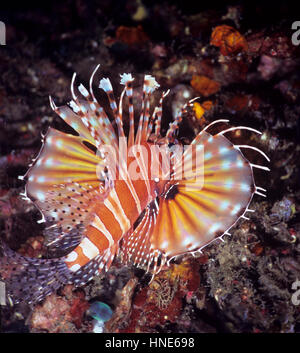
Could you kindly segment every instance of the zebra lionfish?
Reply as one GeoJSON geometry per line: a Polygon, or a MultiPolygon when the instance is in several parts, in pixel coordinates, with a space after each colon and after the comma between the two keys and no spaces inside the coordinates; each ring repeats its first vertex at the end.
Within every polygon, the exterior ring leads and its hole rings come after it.
{"type": "Polygon", "coordinates": [[[150,115],[150,101],[153,93],[159,86],[154,77],[145,74],[144,78],[140,117],[135,130],[133,98],[133,76],[127,73],[121,74],[121,83],[124,87],[117,105],[109,78],[101,78],[99,86],[107,95],[109,108],[105,110],[98,102],[93,93],[93,79],[99,64],[91,76],[88,90],[80,83],[76,96],[74,87],[76,75],[74,73],[71,85],[72,100],[68,105],[57,107],[50,96],[50,106],[77,134],[65,133],[50,127],[43,139],[42,148],[25,175],[19,178],[26,180],[24,198],[33,202],[42,214],[42,222],[46,222],[45,239],[50,253],[61,252],[60,256],[42,259],[24,257],[14,252],[5,244],[1,245],[0,273],[7,286],[9,296],[15,302],[23,301],[36,303],[68,282],[81,287],[101,271],[109,268],[117,253],[123,264],[133,264],[155,275],[172,259],[180,255],[190,253],[194,255],[215,239],[221,239],[240,218],[246,218],[245,213],[252,211],[248,207],[255,193],[263,196],[264,189],[254,184],[253,167],[270,170],[266,167],[250,163],[241,152],[241,148],[249,148],[260,153],[269,161],[268,157],[257,148],[246,145],[234,145],[224,136],[227,132],[244,129],[260,134],[256,129],[242,126],[228,128],[214,135],[207,132],[212,125],[229,121],[224,119],[214,121],[204,128],[184,151],[181,159],[175,156],[176,147],[181,146],[176,134],[183,115],[191,101],[184,105],[170,124],[165,136],[161,135],[162,103],[169,91],[163,92],[157,106],[150,115]],[[166,158],[169,163],[156,164],[162,167],[153,173],[153,160],[147,164],[149,153],[153,157],[153,150],[160,150],[156,161],[160,162],[166,158]],[[123,128],[123,121],[125,106],[129,122],[128,141],[123,128]],[[200,163],[194,168],[194,147],[201,147],[200,163]],[[184,175],[180,174],[184,164],[184,175]],[[125,154],[125,158],[120,158],[120,154],[125,154]]]}

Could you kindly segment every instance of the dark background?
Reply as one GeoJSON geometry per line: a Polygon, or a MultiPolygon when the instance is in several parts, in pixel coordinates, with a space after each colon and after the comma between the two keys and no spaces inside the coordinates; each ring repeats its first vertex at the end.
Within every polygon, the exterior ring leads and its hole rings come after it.
{"type": "MultiPolygon", "coordinates": [[[[215,244],[205,252],[205,256],[195,262],[195,278],[201,277],[189,301],[185,294],[176,293],[177,302],[166,311],[142,312],[148,318],[144,326],[135,321],[134,315],[141,315],[137,310],[121,324],[114,322],[109,326],[111,331],[133,332],[137,329],[149,332],[300,332],[299,307],[291,305],[292,285],[300,275],[300,204],[299,171],[300,105],[299,48],[291,45],[292,23],[300,19],[296,1],[248,1],[141,1],[148,15],[141,19],[134,19],[140,3],[135,0],[113,1],[28,1],[24,2],[2,1],[0,7],[0,20],[6,24],[6,46],[0,46],[0,235],[13,249],[27,256],[46,256],[43,246],[43,227],[35,222],[41,217],[34,206],[21,201],[19,195],[24,189],[24,184],[17,175],[24,175],[32,158],[37,155],[41,144],[41,132],[45,132],[50,125],[65,131],[71,131],[50,109],[48,95],[52,96],[57,105],[65,104],[70,98],[70,83],[73,72],[77,71],[79,80],[86,84],[94,67],[100,62],[101,68],[95,81],[102,76],[111,78],[117,97],[120,90],[118,82],[120,73],[131,72],[136,78],[137,93],[141,87],[143,74],[154,74],[163,90],[170,88],[171,92],[165,104],[164,132],[172,118],[172,110],[177,103],[184,104],[183,93],[186,89],[194,97],[200,95],[199,103],[211,99],[213,107],[199,123],[191,114],[185,118],[180,130],[180,137],[190,139],[208,123],[218,118],[229,118],[232,124],[250,126],[263,132],[264,140],[247,133],[230,137],[239,144],[248,144],[260,148],[271,157],[271,174],[257,172],[254,177],[258,185],[268,189],[267,200],[255,196],[251,208],[256,210],[255,214],[248,215],[251,219],[234,228],[231,239],[221,244],[215,244]],[[249,46],[247,51],[226,56],[220,55],[220,49],[209,43],[214,27],[224,24],[232,26],[244,36],[249,46]],[[203,75],[220,84],[220,89],[215,93],[200,93],[190,84],[194,75],[203,75]],[[128,38],[117,37],[121,27],[136,28],[132,43],[128,43],[128,38]],[[174,318],[155,322],[157,313],[163,317],[167,315],[174,318]],[[178,308],[180,315],[172,316],[178,308]],[[234,14],[228,17],[230,7],[234,14]]],[[[45,307],[30,308],[23,305],[15,307],[1,307],[0,330],[7,332],[92,332],[92,322],[82,311],[78,325],[62,319],[66,313],[47,319],[48,329],[41,328],[31,317],[34,312],[50,317],[45,307]]],[[[135,289],[136,299],[141,292],[147,293],[147,283],[142,274],[126,268],[116,261],[108,275],[94,281],[84,288],[82,303],[89,302],[96,297],[117,308],[117,290],[121,290],[130,278],[137,277],[139,282],[135,289]]],[[[253,163],[264,164],[263,160],[254,152],[246,155],[253,163]]],[[[68,294],[62,293],[53,300],[63,300],[69,305],[68,294]]],[[[95,92],[102,104],[103,97],[95,92]]]]}

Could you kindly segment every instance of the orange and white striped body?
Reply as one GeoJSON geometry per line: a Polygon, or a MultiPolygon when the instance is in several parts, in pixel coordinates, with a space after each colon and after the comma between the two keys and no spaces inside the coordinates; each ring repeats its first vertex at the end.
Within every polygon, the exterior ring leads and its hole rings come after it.
{"type": "Polygon", "coordinates": [[[151,191],[149,195],[147,188],[148,181],[133,181],[129,180],[119,180],[115,182],[115,186],[109,193],[105,201],[97,206],[94,211],[95,217],[86,230],[84,239],[81,242],[67,257],[65,261],[72,272],[76,271],[98,255],[102,255],[108,249],[114,247],[114,244],[118,244],[122,237],[130,231],[138,217],[145,208],[149,202],[148,194],[152,200],[155,196],[154,191],[155,183],[151,181],[148,186],[151,191]]]}

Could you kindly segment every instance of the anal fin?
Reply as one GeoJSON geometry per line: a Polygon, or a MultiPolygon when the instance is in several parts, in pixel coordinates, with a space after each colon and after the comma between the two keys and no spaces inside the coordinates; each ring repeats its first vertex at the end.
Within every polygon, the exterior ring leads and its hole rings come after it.
{"type": "Polygon", "coordinates": [[[167,259],[164,253],[154,248],[151,243],[151,238],[155,227],[158,210],[158,206],[155,200],[152,203],[148,205],[142,219],[135,229],[125,235],[122,239],[121,251],[120,253],[122,262],[126,264],[132,264],[149,272],[154,275],[160,271],[162,267],[166,262],[167,259]]]}

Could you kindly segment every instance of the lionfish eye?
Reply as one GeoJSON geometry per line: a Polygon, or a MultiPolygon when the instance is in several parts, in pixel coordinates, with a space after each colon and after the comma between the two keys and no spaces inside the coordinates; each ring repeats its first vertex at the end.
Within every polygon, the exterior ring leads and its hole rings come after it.
{"type": "Polygon", "coordinates": [[[176,195],[179,193],[178,186],[176,185],[171,185],[167,191],[166,192],[164,198],[165,196],[165,200],[174,200],[176,195]]]}

